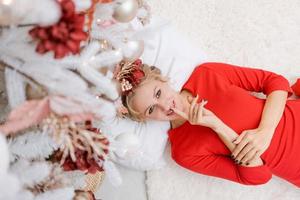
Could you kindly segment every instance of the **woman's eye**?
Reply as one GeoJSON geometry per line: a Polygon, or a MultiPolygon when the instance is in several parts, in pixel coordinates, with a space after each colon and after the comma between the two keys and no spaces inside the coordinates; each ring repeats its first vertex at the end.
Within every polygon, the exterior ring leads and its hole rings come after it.
{"type": "Polygon", "coordinates": [[[159,89],[156,94],[156,98],[159,98],[161,94],[161,90],[159,89]]]}
{"type": "Polygon", "coordinates": [[[154,108],[154,106],[151,106],[149,110],[149,114],[151,114],[153,112],[154,108]]]}

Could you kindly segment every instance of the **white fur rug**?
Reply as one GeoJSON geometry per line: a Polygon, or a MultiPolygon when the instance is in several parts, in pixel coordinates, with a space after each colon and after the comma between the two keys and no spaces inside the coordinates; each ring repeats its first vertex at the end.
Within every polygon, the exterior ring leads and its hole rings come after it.
{"type": "MultiPolygon", "coordinates": [[[[232,0],[190,0],[186,1],[178,0],[149,0],[153,13],[172,20],[175,26],[195,44],[200,46],[207,55],[210,61],[217,61],[252,67],[257,67],[283,74],[292,84],[300,75],[300,1],[296,0],[254,0],[250,1],[232,0]]],[[[164,153],[167,161],[167,166],[161,170],[151,171],[147,171],[147,187],[149,200],[197,200],[201,199],[212,200],[221,198],[223,200],[235,200],[239,199],[248,200],[292,200],[300,199],[300,189],[280,179],[275,177],[268,183],[262,186],[245,186],[221,179],[205,176],[191,172],[178,166],[170,157],[169,149],[164,153]]]]}

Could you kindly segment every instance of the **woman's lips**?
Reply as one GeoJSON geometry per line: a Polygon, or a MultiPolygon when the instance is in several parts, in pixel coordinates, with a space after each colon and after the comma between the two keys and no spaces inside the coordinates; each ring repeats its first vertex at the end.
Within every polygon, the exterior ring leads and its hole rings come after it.
{"type": "Polygon", "coordinates": [[[171,109],[171,113],[170,114],[166,114],[169,116],[174,114],[173,108],[177,107],[176,106],[174,99],[172,102],[172,106],[168,112],[169,113],[171,109]]]}

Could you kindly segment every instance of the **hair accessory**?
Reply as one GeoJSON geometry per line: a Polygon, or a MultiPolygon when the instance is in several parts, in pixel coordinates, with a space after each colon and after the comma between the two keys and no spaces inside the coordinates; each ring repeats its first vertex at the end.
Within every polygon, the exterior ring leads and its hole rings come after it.
{"type": "Polygon", "coordinates": [[[145,75],[142,69],[141,70],[142,63],[141,59],[137,59],[137,60],[129,62],[130,61],[122,61],[117,65],[114,73],[114,77],[120,82],[121,86],[122,95],[126,95],[130,92],[131,92],[133,88],[137,86],[141,81],[141,80],[145,75]]]}

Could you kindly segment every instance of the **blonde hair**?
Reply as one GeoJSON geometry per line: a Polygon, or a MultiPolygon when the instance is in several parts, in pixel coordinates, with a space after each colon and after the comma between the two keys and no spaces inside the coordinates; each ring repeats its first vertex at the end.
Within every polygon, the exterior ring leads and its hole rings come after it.
{"type": "Polygon", "coordinates": [[[132,100],[135,95],[135,90],[145,84],[152,80],[158,80],[164,82],[168,82],[169,80],[169,78],[164,76],[162,76],[160,69],[159,69],[154,66],[150,66],[146,64],[142,64],[141,68],[145,75],[141,80],[141,81],[137,87],[135,88],[127,95],[122,96],[122,100],[123,104],[128,110],[129,113],[126,116],[135,121],[141,122],[145,122],[145,117],[144,119],[143,114],[135,110],[131,104],[132,100]]]}

